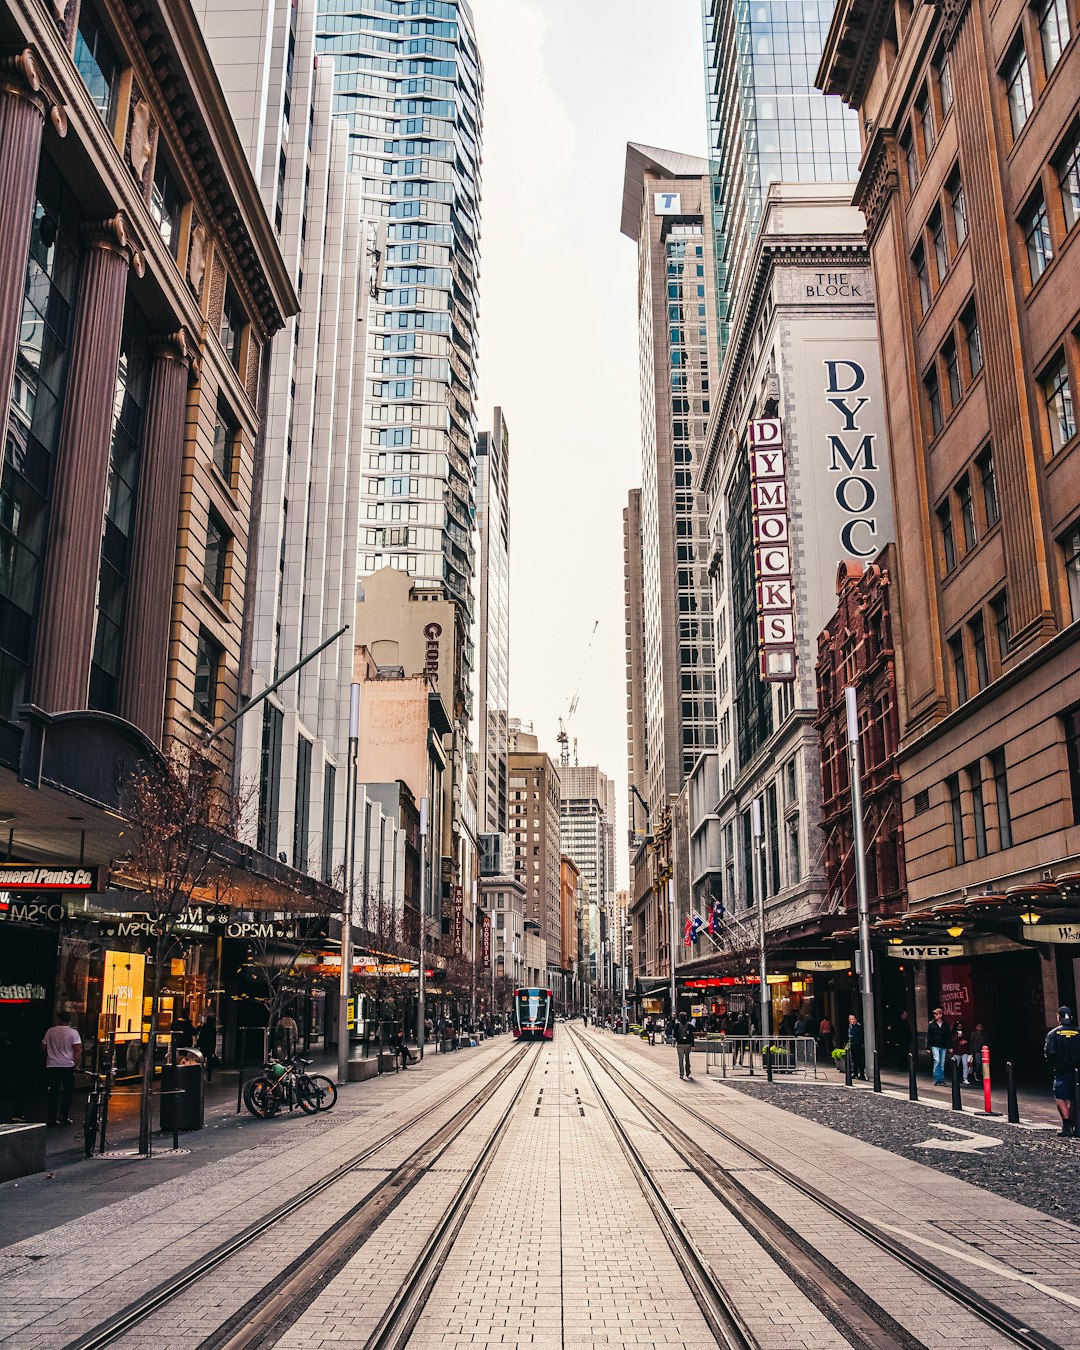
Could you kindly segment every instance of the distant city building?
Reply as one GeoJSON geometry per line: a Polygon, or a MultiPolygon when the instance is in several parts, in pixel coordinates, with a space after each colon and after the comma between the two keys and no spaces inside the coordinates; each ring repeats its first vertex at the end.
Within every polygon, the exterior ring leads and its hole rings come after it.
{"type": "Polygon", "coordinates": [[[551,980],[562,990],[561,974],[562,958],[561,853],[559,820],[560,786],[559,771],[547,754],[538,750],[512,750],[509,757],[509,830],[515,849],[515,875],[525,889],[525,917],[537,925],[539,935],[546,943],[546,958],[551,980]]]}
{"type": "Polygon", "coordinates": [[[480,541],[479,578],[478,708],[476,725],[478,744],[479,829],[483,833],[504,833],[507,827],[507,789],[509,737],[509,435],[501,407],[495,407],[492,431],[480,433],[477,446],[477,524],[480,541]]]}
{"type": "Polygon", "coordinates": [[[596,907],[595,921],[600,947],[593,953],[598,963],[593,970],[596,978],[604,988],[611,988],[613,973],[615,866],[615,804],[614,783],[598,767],[561,764],[559,769],[560,785],[560,823],[562,852],[574,864],[591,906],[596,907]]]}
{"type": "Polygon", "coordinates": [[[579,1005],[580,971],[578,958],[579,940],[581,881],[580,873],[574,861],[564,853],[560,858],[561,906],[562,936],[561,940],[562,970],[569,978],[569,990],[571,995],[568,1007],[575,1011],[579,1005]]]}

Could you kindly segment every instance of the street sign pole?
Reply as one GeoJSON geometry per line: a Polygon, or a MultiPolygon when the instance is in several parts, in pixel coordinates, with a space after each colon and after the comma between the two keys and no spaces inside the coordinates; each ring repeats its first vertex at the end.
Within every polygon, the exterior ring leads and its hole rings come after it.
{"type": "Polygon", "coordinates": [[[759,960],[760,1033],[764,1041],[770,1034],[770,1003],[767,979],[766,929],[765,912],[765,879],[762,854],[763,844],[762,800],[755,797],[752,802],[752,831],[754,840],[753,873],[756,880],[755,884],[757,905],[759,960]]]}
{"type": "Polygon", "coordinates": [[[349,1021],[353,956],[352,939],[352,926],[355,898],[355,850],[356,844],[358,745],[360,702],[360,683],[353,682],[350,687],[349,730],[346,789],[346,821],[344,897],[341,938],[341,966],[339,990],[338,1039],[338,1080],[342,1083],[348,1082],[348,1066],[351,1051],[349,1021]]]}

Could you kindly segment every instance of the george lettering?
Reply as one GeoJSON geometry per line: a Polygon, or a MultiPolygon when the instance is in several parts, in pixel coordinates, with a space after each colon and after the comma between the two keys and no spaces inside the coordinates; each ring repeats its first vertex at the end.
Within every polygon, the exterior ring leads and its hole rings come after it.
{"type": "Polygon", "coordinates": [[[425,651],[425,674],[437,682],[439,674],[439,638],[442,633],[442,626],[436,622],[431,622],[424,627],[423,634],[426,640],[425,651]]]}

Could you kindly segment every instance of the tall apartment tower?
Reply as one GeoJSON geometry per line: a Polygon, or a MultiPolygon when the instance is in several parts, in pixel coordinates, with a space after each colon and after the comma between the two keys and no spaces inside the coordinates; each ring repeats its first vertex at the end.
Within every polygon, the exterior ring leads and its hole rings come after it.
{"type": "Polygon", "coordinates": [[[480,541],[479,589],[478,710],[478,827],[481,834],[503,834],[507,827],[507,809],[509,733],[509,434],[501,407],[494,408],[493,430],[480,433],[477,446],[477,524],[480,541]]]}
{"type": "Polygon", "coordinates": [[[519,736],[527,743],[532,741],[532,748],[511,750],[509,758],[509,832],[513,840],[516,878],[525,887],[525,916],[546,943],[547,965],[553,983],[562,988],[559,978],[562,962],[561,856],[560,837],[560,775],[557,767],[546,753],[536,747],[536,738],[523,731],[519,736]]]}
{"type": "Polygon", "coordinates": [[[857,121],[838,99],[827,98],[815,88],[815,73],[834,8],[833,0],[810,0],[796,4],[752,5],[749,0],[703,0],[716,291],[721,354],[726,350],[733,310],[747,279],[752,245],[760,224],[768,185],[772,182],[852,181],[857,175],[860,149],[857,121]]]}
{"type": "MultiPolygon", "coordinates": [[[[390,565],[459,604],[467,632],[473,619],[477,326],[480,172],[483,77],[468,0],[358,0],[345,11],[333,0],[321,0],[317,50],[335,56],[334,107],[350,127],[349,161],[361,188],[361,211],[385,224],[385,268],[368,344],[365,475],[362,487],[359,577],[390,565]]],[[[473,656],[467,651],[463,677],[467,686],[473,656]]]]}
{"type": "Polygon", "coordinates": [[[645,771],[635,786],[650,803],[654,818],[679,792],[700,753],[715,743],[715,678],[710,592],[705,567],[706,521],[693,481],[709,414],[709,390],[715,378],[716,335],[712,251],[707,245],[709,166],[703,159],[630,143],[627,147],[621,230],[638,245],[638,293],[642,460],[642,485],[640,499],[645,771]]]}
{"type": "MultiPolygon", "coordinates": [[[[250,690],[256,694],[353,618],[364,443],[364,365],[377,245],[374,225],[364,218],[359,182],[348,171],[349,127],[334,115],[334,63],[315,56],[317,0],[301,0],[285,7],[270,0],[233,0],[228,6],[197,0],[195,7],[214,65],[302,307],[273,347],[266,390],[265,461],[259,484],[257,565],[250,642],[250,690]]],[[[330,881],[343,858],[349,689],[353,674],[353,643],[346,639],[333,644],[240,724],[239,749],[243,780],[259,785],[257,833],[260,850],[330,881]]],[[[222,422],[214,458],[227,462],[229,425],[222,422]]]]}

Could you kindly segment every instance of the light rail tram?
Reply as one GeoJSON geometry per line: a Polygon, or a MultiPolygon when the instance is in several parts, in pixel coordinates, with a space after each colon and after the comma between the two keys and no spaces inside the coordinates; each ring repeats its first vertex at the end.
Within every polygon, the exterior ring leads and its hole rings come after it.
{"type": "Polygon", "coordinates": [[[511,1019],[511,1029],[516,1040],[553,1040],[554,1020],[554,1007],[552,990],[545,988],[519,988],[514,991],[511,1019]]]}

